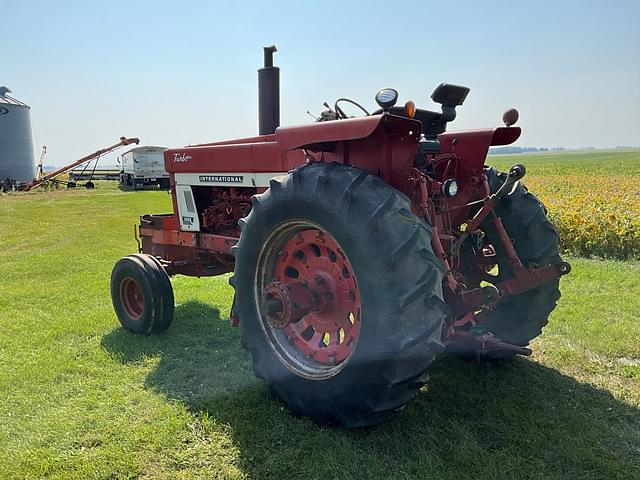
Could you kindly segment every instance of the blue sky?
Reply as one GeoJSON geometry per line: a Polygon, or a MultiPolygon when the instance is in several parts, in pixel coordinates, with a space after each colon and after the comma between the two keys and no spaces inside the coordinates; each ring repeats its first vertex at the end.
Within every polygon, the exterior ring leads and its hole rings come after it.
{"type": "Polygon", "coordinates": [[[497,1],[417,2],[365,1],[281,2],[127,1],[0,1],[1,29],[0,85],[10,86],[15,97],[31,105],[36,154],[44,143],[48,148],[47,164],[63,164],[118,139],[120,135],[139,136],[145,144],[175,146],[256,134],[257,126],[257,77],[264,45],[277,44],[276,62],[281,68],[282,125],[309,122],[306,109],[318,114],[323,101],[346,95],[372,107],[375,91],[390,85],[399,90],[402,101],[411,98],[420,106],[432,106],[429,95],[440,81],[471,86],[471,92],[451,130],[499,126],[502,112],[513,105],[520,110],[523,133],[519,145],[580,147],[591,146],[640,145],[640,1],[497,1]]]}

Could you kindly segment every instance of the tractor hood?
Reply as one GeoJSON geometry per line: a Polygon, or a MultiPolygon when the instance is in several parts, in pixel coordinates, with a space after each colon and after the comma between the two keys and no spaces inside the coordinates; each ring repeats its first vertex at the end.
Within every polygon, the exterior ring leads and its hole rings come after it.
{"type": "Polygon", "coordinates": [[[277,128],[275,134],[276,140],[283,150],[292,150],[302,148],[323,150],[323,145],[343,141],[363,139],[370,136],[381,126],[387,130],[395,130],[401,125],[413,130],[418,139],[422,128],[420,122],[403,117],[387,114],[385,115],[373,115],[365,117],[314,123],[315,124],[277,128]]]}

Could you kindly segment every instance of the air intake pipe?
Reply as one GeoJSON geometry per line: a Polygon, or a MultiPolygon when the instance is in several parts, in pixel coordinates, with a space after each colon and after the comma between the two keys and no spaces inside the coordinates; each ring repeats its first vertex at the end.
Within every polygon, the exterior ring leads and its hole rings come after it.
{"type": "Polygon", "coordinates": [[[264,135],[273,134],[280,123],[279,77],[279,68],[273,65],[273,55],[277,50],[275,45],[264,47],[264,67],[258,70],[258,97],[259,135],[264,135]]]}

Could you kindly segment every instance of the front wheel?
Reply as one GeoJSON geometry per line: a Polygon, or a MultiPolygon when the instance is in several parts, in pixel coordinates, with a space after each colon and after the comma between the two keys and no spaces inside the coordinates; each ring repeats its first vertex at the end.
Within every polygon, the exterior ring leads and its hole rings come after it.
{"type": "Polygon", "coordinates": [[[431,229],[412,213],[408,198],[374,176],[355,168],[338,164],[319,163],[300,167],[286,176],[272,180],[269,190],[253,198],[253,207],[248,217],[241,221],[242,235],[235,251],[236,263],[234,275],[230,281],[236,292],[236,312],[240,319],[243,343],[251,354],[255,374],[264,380],[272,393],[286,402],[295,414],[309,416],[318,423],[331,423],[354,427],[375,424],[404,407],[425,383],[427,368],[442,347],[440,340],[446,309],[442,299],[442,267],[431,250],[431,229]]]}
{"type": "Polygon", "coordinates": [[[134,254],[120,259],[115,265],[112,271],[110,284],[111,296],[114,309],[123,328],[133,333],[148,335],[152,333],[161,333],[168,328],[173,318],[174,306],[174,298],[171,284],[168,275],[157,259],[147,254],[134,254]]]}

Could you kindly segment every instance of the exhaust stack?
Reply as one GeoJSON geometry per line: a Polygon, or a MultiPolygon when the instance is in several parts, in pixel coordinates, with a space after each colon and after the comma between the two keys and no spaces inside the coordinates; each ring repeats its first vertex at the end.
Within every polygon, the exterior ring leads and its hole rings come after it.
{"type": "Polygon", "coordinates": [[[279,68],[273,65],[273,55],[277,50],[275,45],[264,47],[264,67],[258,70],[258,97],[259,135],[264,135],[273,134],[280,123],[279,77],[279,68]]]}

